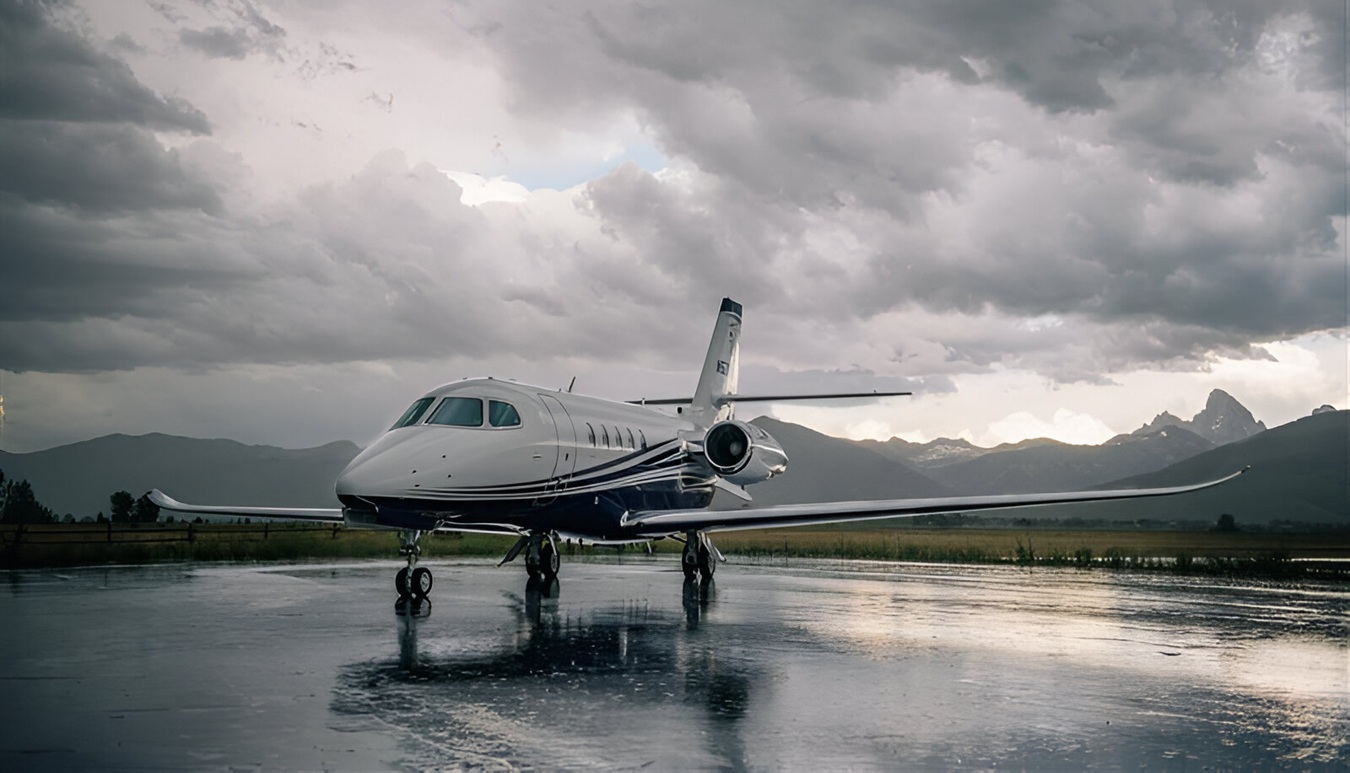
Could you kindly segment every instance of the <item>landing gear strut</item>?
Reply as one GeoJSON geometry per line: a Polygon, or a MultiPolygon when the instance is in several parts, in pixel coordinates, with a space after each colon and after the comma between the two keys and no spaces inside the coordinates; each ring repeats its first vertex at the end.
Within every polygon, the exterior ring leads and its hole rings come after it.
{"type": "Polygon", "coordinates": [[[686,533],[685,545],[682,553],[681,564],[686,580],[693,580],[700,577],[705,583],[713,578],[716,568],[717,561],[720,556],[705,533],[697,531],[690,531],[686,533]]]}
{"type": "Polygon", "coordinates": [[[405,530],[400,531],[401,544],[399,549],[400,555],[406,556],[407,566],[396,573],[395,584],[400,598],[413,597],[421,600],[427,597],[433,585],[433,578],[428,568],[416,566],[420,550],[418,543],[425,532],[418,530],[405,530]]]}

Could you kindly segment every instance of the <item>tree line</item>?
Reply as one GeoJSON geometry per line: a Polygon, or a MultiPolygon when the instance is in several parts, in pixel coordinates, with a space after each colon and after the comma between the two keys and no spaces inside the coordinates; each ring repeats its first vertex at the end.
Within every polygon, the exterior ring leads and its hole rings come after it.
{"type": "MultiPolygon", "coordinates": [[[[28,480],[9,480],[0,469],[0,524],[35,524],[65,522],[72,523],[76,520],[73,515],[58,517],[51,509],[39,502],[28,480]]],[[[144,495],[138,498],[126,491],[116,491],[109,496],[109,514],[99,512],[94,522],[111,522],[116,524],[153,523],[158,520],[160,508],[144,495]]]]}

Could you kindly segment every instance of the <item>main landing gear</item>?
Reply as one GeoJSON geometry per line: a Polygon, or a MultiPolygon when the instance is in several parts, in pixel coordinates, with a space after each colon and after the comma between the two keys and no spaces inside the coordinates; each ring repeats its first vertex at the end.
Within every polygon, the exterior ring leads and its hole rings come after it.
{"type": "Polygon", "coordinates": [[[401,599],[411,597],[415,599],[424,599],[428,596],[433,584],[433,580],[430,570],[416,565],[420,550],[417,544],[425,532],[418,530],[401,530],[400,535],[401,542],[399,553],[407,559],[407,566],[399,570],[395,578],[395,585],[401,599]]]}
{"type": "Polygon", "coordinates": [[[722,557],[705,533],[697,531],[688,531],[686,535],[681,561],[682,569],[686,579],[690,581],[700,578],[705,582],[711,581],[714,575],[717,563],[722,557]]]}
{"type": "Polygon", "coordinates": [[[560,556],[553,534],[534,533],[522,536],[510,550],[499,565],[503,565],[514,560],[519,554],[524,553],[526,570],[531,581],[542,581],[544,586],[550,585],[557,577],[560,570],[560,556]]]}

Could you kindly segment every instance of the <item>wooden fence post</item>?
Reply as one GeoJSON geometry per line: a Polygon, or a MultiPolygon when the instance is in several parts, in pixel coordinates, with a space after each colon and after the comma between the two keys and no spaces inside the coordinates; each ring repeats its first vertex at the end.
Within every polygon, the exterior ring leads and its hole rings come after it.
{"type": "Polygon", "coordinates": [[[264,541],[267,541],[269,537],[269,531],[270,521],[264,521],[264,541]]]}
{"type": "Polygon", "coordinates": [[[106,538],[108,543],[113,543],[113,524],[110,518],[106,522],[106,538]]]}
{"type": "Polygon", "coordinates": [[[196,537],[196,524],[192,522],[189,522],[188,527],[188,535],[187,540],[190,544],[195,543],[196,537]]]}

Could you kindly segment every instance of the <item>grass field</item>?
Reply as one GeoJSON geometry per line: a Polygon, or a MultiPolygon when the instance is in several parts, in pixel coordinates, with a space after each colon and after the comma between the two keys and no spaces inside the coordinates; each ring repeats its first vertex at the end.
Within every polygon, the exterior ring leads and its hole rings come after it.
{"type": "MultiPolygon", "coordinates": [[[[816,528],[717,533],[714,541],[725,554],[766,558],[829,558],[966,563],[1001,563],[1239,573],[1310,574],[1350,577],[1350,531],[1301,534],[1198,531],[1003,529],[958,528],[834,529],[816,528]]],[[[50,525],[0,528],[0,568],[20,568],[173,561],[270,561],[335,558],[396,558],[398,541],[394,532],[274,523],[270,524],[150,525],[146,526],[50,525]]],[[[503,556],[514,538],[471,535],[433,535],[421,541],[423,556],[503,556]]],[[[657,552],[672,553],[682,549],[679,541],[665,540],[652,544],[657,552]]],[[[568,554],[608,554],[607,548],[565,548],[568,554]]]]}

